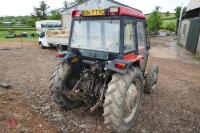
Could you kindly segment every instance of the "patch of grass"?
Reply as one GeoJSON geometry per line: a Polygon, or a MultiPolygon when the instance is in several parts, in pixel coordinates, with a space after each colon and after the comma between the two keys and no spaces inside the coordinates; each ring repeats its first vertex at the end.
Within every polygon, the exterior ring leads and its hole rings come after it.
{"type": "Polygon", "coordinates": [[[0,25],[0,28],[34,28],[30,26],[4,26],[0,25]]]}
{"type": "MultiPolygon", "coordinates": [[[[19,35],[20,35],[24,32],[26,32],[28,36],[31,36],[33,33],[35,36],[24,38],[22,38],[22,41],[25,42],[36,42],[38,41],[37,34],[36,30],[24,30],[23,26],[22,28],[21,26],[21,30],[12,30],[12,34],[19,35]]],[[[7,34],[8,35],[11,34],[9,29],[8,29],[4,31],[1,30],[1,27],[0,30],[0,42],[21,42],[21,38],[5,38],[7,34]]],[[[6,29],[5,27],[4,29],[6,29]]]]}
{"type": "MultiPolygon", "coordinates": [[[[21,38],[0,38],[0,42],[21,42],[21,38]]],[[[37,42],[38,40],[38,38],[36,37],[34,38],[22,38],[22,42],[37,42]]]]}
{"type": "MultiPolygon", "coordinates": [[[[23,33],[21,32],[25,32],[30,36],[31,34],[35,34],[36,37],[37,35],[36,31],[31,31],[33,30],[29,31],[25,31],[22,30],[18,31],[12,31],[15,33],[13,34],[20,35],[23,33]]],[[[5,36],[9,34],[9,31],[0,31],[0,38],[5,38],[5,36]]]]}
{"type": "MultiPolygon", "coordinates": [[[[163,29],[169,30],[170,29],[166,27],[170,27],[171,30],[169,31],[175,31],[177,21],[176,18],[175,13],[169,13],[168,17],[166,14],[166,13],[161,13],[161,17],[162,23],[163,21],[161,28],[162,26],[162,30],[163,29]],[[175,24],[175,28],[174,26],[175,24]]],[[[146,14],[145,16],[147,19],[148,21],[148,19],[150,15],[151,14],[146,14]]]]}
{"type": "Polygon", "coordinates": [[[176,19],[171,19],[173,20],[163,20],[162,27],[164,29],[170,30],[171,31],[175,31],[176,29],[176,23],[177,23],[176,19]]]}
{"type": "Polygon", "coordinates": [[[176,19],[171,19],[167,20],[163,20],[163,25],[166,25],[171,23],[175,23],[176,25],[176,19]]]}
{"type": "Polygon", "coordinates": [[[7,113],[2,113],[4,114],[0,115],[0,121],[4,121],[10,119],[11,118],[11,114],[7,113]]]}
{"type": "MultiPolygon", "coordinates": [[[[161,19],[165,20],[166,19],[175,19],[175,13],[170,13],[169,16],[166,16],[166,13],[161,13],[161,19]]],[[[148,17],[151,15],[149,14],[145,14],[145,16],[148,20],[148,17]]]]}
{"type": "Polygon", "coordinates": [[[161,16],[161,17],[163,20],[166,19],[175,19],[176,17],[174,13],[170,13],[169,16],[166,16],[166,13],[162,13],[161,16]]]}
{"type": "Polygon", "coordinates": [[[197,52],[194,56],[194,58],[200,61],[200,52],[197,52]]]}
{"type": "Polygon", "coordinates": [[[174,17],[166,17],[162,18],[162,20],[176,20],[176,18],[174,17]]]}
{"type": "Polygon", "coordinates": [[[21,30],[26,31],[31,31],[29,30],[35,31],[37,29],[35,28],[29,28],[31,27],[27,28],[20,27],[16,28],[17,27],[12,28],[8,27],[10,28],[4,27],[2,28],[0,28],[0,31],[6,31],[10,30],[19,31],[21,30]]]}
{"type": "Polygon", "coordinates": [[[7,32],[4,31],[0,31],[0,38],[2,38],[6,36],[7,32]]]}

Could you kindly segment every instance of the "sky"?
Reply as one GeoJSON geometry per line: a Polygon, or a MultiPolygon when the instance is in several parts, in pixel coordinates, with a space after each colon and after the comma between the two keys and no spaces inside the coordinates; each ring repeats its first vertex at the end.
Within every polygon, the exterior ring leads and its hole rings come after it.
{"type": "MultiPolygon", "coordinates": [[[[174,12],[174,10],[177,6],[181,6],[181,5],[183,2],[185,6],[187,6],[190,0],[115,0],[122,3],[133,7],[138,9],[142,11],[146,14],[151,12],[157,5],[162,7],[161,10],[163,12],[168,12],[166,11],[174,12]]],[[[21,16],[30,15],[33,11],[33,7],[38,7],[41,0],[0,0],[1,1],[0,8],[0,16],[21,16]]],[[[45,0],[49,6],[53,9],[59,8],[63,7],[63,4],[64,0],[45,0]]],[[[66,0],[69,1],[71,0],[66,0]]]]}

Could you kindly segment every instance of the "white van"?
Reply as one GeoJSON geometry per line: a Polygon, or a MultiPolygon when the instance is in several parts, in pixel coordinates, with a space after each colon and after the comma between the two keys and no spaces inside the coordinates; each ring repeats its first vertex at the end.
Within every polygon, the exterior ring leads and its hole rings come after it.
{"type": "Polygon", "coordinates": [[[68,36],[68,31],[64,30],[61,25],[61,21],[59,20],[45,20],[43,21],[37,21],[36,23],[36,27],[39,39],[39,44],[42,49],[49,47],[55,47],[59,50],[57,51],[62,51],[67,50],[68,41],[69,35],[68,36]]]}

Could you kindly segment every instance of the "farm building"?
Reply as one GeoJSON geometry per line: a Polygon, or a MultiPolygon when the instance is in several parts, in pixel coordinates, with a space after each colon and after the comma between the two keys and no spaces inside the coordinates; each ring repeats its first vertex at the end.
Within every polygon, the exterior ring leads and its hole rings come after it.
{"type": "Polygon", "coordinates": [[[180,32],[179,43],[183,46],[188,50],[193,53],[200,52],[200,0],[191,0],[187,8],[187,10],[185,14],[183,15],[183,19],[181,23],[180,32]]]}
{"type": "Polygon", "coordinates": [[[61,27],[61,21],[59,20],[45,20],[41,21],[37,21],[36,24],[36,29],[39,30],[43,28],[50,28],[61,27]]]}
{"type": "Polygon", "coordinates": [[[16,26],[25,26],[26,24],[22,22],[16,22],[16,26]]]}
{"type": "Polygon", "coordinates": [[[104,8],[102,9],[108,8],[112,6],[125,6],[131,8],[133,8],[126,5],[113,0],[84,0],[86,1],[82,4],[78,5],[76,5],[67,9],[63,11],[62,20],[62,24],[63,28],[66,28],[64,29],[69,30],[71,26],[71,14],[73,10],[84,10],[88,9],[88,10],[100,8],[104,8]]]}
{"type": "Polygon", "coordinates": [[[12,26],[13,24],[13,22],[2,22],[1,24],[4,26],[12,26]]]}

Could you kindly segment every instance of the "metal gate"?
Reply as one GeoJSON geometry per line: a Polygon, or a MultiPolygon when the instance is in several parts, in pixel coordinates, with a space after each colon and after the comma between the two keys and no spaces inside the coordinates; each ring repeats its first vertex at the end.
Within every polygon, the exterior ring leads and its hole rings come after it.
{"type": "Polygon", "coordinates": [[[197,52],[196,51],[198,40],[198,39],[200,32],[200,17],[196,17],[198,18],[191,18],[190,21],[190,26],[189,30],[188,35],[186,46],[186,49],[192,52],[193,53],[197,52]]]}

